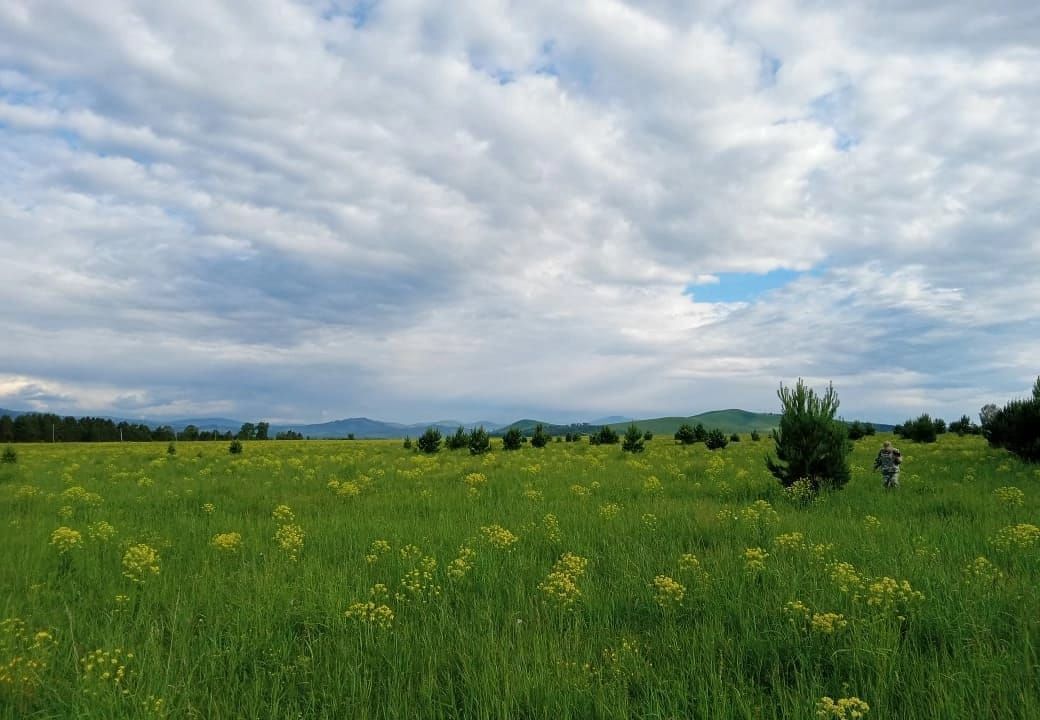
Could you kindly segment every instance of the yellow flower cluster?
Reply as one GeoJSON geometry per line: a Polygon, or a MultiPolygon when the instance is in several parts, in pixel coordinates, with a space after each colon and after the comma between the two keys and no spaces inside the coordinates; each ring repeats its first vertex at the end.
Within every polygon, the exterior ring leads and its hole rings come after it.
{"type": "Polygon", "coordinates": [[[487,486],[488,480],[484,474],[476,472],[465,475],[464,482],[471,491],[476,491],[478,492],[487,486]]]}
{"type": "Polygon", "coordinates": [[[129,547],[124,554],[122,561],[123,575],[136,583],[143,584],[149,575],[158,575],[160,570],[159,565],[159,556],[157,550],[146,544],[137,544],[129,547]]]}
{"type": "Polygon", "coordinates": [[[650,513],[646,513],[642,515],[641,520],[644,527],[650,530],[655,530],[658,525],[658,517],[654,514],[650,513]]]}
{"type": "Polygon", "coordinates": [[[865,716],[869,710],[869,705],[857,697],[840,698],[836,700],[826,696],[818,700],[816,716],[825,720],[856,720],[865,716]]]}
{"type": "Polygon", "coordinates": [[[746,571],[750,573],[756,573],[765,570],[765,560],[769,557],[769,553],[759,547],[746,548],[744,552],[745,566],[746,571]]]}
{"type": "Polygon", "coordinates": [[[107,692],[116,692],[123,695],[129,695],[127,684],[130,678],[130,672],[127,666],[134,658],[134,654],[130,652],[124,653],[120,647],[110,651],[100,649],[90,652],[81,660],[82,668],[81,680],[85,694],[96,695],[107,692]]]}
{"type": "Polygon", "coordinates": [[[864,516],[863,526],[868,531],[872,531],[876,530],[880,528],[881,524],[880,520],[876,516],[870,515],[864,516]]]}
{"type": "Polygon", "coordinates": [[[1024,492],[1015,486],[1003,486],[994,490],[994,494],[1002,504],[1011,507],[1018,507],[1023,505],[1024,501],[1024,492]]]}
{"type": "Polygon", "coordinates": [[[549,513],[544,516],[543,521],[543,527],[547,541],[554,543],[559,543],[562,539],[558,518],[555,514],[549,513]]]}
{"type": "Polygon", "coordinates": [[[281,523],[292,523],[295,519],[295,515],[291,508],[287,505],[283,504],[279,504],[272,512],[272,518],[281,523]]]}
{"type": "Polygon", "coordinates": [[[602,519],[609,520],[616,518],[621,511],[622,507],[616,503],[607,503],[599,507],[599,514],[602,519]]]}
{"type": "Polygon", "coordinates": [[[52,532],[50,539],[50,545],[54,547],[60,554],[64,554],[82,546],[82,536],[80,532],[71,528],[65,526],[61,526],[52,532]]]}
{"type": "Polygon", "coordinates": [[[234,532],[215,534],[209,543],[216,550],[227,553],[235,553],[240,549],[242,538],[240,533],[234,532]]]}
{"type": "Polygon", "coordinates": [[[70,503],[91,507],[99,505],[103,502],[103,498],[97,493],[90,492],[79,486],[74,486],[66,489],[59,495],[63,500],[70,503]]]}
{"type": "Polygon", "coordinates": [[[842,614],[829,612],[823,613],[813,613],[810,622],[810,627],[812,631],[821,634],[832,635],[848,626],[848,623],[842,614]]]}
{"type": "Polygon", "coordinates": [[[13,694],[28,693],[43,683],[42,672],[47,668],[51,654],[57,643],[49,631],[40,629],[34,633],[30,633],[25,622],[19,618],[8,618],[0,622],[0,698],[9,693],[13,694]]]}
{"type": "Polygon", "coordinates": [[[749,525],[756,528],[764,528],[775,524],[778,520],[778,515],[769,502],[762,500],[757,500],[751,505],[745,508],[741,512],[741,518],[745,524],[749,525]]]}
{"type": "Polygon", "coordinates": [[[851,563],[845,562],[833,562],[828,567],[831,579],[838,587],[841,591],[846,593],[860,590],[862,588],[864,581],[862,577],[851,563]]]}
{"type": "Polygon", "coordinates": [[[212,515],[215,510],[215,504],[207,502],[201,506],[202,512],[207,515],[212,515]]]}
{"type": "Polygon", "coordinates": [[[868,583],[867,588],[866,600],[868,605],[883,610],[903,610],[910,605],[924,600],[924,595],[919,591],[914,590],[906,579],[900,582],[886,576],[868,583]]]}
{"type": "Polygon", "coordinates": [[[681,606],[687,589],[682,584],[670,577],[665,575],[657,575],[651,583],[651,587],[654,591],[654,600],[662,609],[670,610],[681,606]]]}
{"type": "Polygon", "coordinates": [[[106,521],[100,520],[88,526],[88,536],[93,540],[100,542],[106,542],[112,539],[116,533],[116,528],[106,521]]]}
{"type": "Polygon", "coordinates": [[[40,495],[41,491],[36,487],[32,485],[22,485],[15,491],[14,495],[15,499],[28,499],[40,495]]]}
{"type": "Polygon", "coordinates": [[[978,556],[964,568],[967,584],[985,586],[990,586],[1002,580],[1004,576],[1002,572],[987,559],[983,556],[978,556]]]}
{"type": "Polygon", "coordinates": [[[388,605],[370,602],[356,602],[350,605],[344,613],[346,617],[361,623],[385,630],[391,628],[395,616],[393,611],[388,605]]]}
{"type": "Polygon", "coordinates": [[[589,562],[587,558],[569,552],[563,554],[557,561],[550,572],[538,587],[552,601],[562,608],[567,609],[571,608],[581,595],[581,590],[577,581],[584,576],[589,562]]]}
{"type": "Polygon", "coordinates": [[[586,497],[590,495],[590,490],[586,486],[579,484],[572,484],[570,488],[571,493],[578,497],[586,497]]]}
{"type": "Polygon", "coordinates": [[[651,494],[657,494],[661,492],[663,488],[661,481],[655,475],[650,475],[644,480],[643,487],[644,492],[651,494]]]}
{"type": "Polygon", "coordinates": [[[72,505],[66,505],[58,508],[57,514],[60,519],[69,519],[74,515],[75,509],[72,505]]]}
{"type": "Polygon", "coordinates": [[[336,495],[343,497],[355,497],[360,495],[362,487],[357,482],[351,481],[346,481],[339,484],[336,490],[336,495]]]}
{"type": "Polygon", "coordinates": [[[274,536],[274,540],[278,543],[279,548],[284,552],[291,561],[297,561],[303,549],[305,536],[304,532],[300,526],[295,524],[284,524],[279,527],[274,536]]]}
{"type": "Polygon", "coordinates": [[[385,555],[391,552],[391,546],[389,542],[385,540],[377,539],[372,544],[368,554],[364,557],[369,564],[373,564],[379,560],[381,556],[385,555]]]}
{"type": "Polygon", "coordinates": [[[511,550],[519,538],[508,530],[498,525],[489,525],[480,528],[487,541],[494,547],[500,550],[511,550]]]}
{"type": "Polygon", "coordinates": [[[400,582],[402,591],[395,594],[395,598],[400,601],[412,601],[425,602],[441,594],[441,587],[436,584],[434,574],[437,567],[437,560],[431,556],[424,556],[419,561],[416,566],[405,573],[400,582]]]}
{"type": "Polygon", "coordinates": [[[465,577],[473,569],[473,562],[476,556],[475,551],[466,546],[461,546],[458,552],[458,556],[450,562],[447,569],[447,573],[450,578],[457,581],[465,577]]]}
{"type": "Polygon", "coordinates": [[[805,542],[803,533],[799,532],[792,532],[790,533],[782,534],[775,537],[774,542],[780,548],[787,550],[795,550],[804,547],[805,542]]]}
{"type": "Polygon", "coordinates": [[[789,486],[785,488],[785,496],[791,501],[796,504],[803,505],[807,505],[815,500],[816,494],[813,489],[812,483],[807,479],[803,478],[795,481],[789,486]]]}
{"type": "Polygon", "coordinates": [[[539,502],[543,500],[543,493],[539,490],[533,488],[527,487],[523,492],[523,497],[528,500],[534,502],[539,502]]]}
{"type": "Polygon", "coordinates": [[[993,539],[992,543],[997,547],[1003,550],[1026,550],[1040,543],[1040,527],[1026,523],[1020,523],[1002,528],[993,539]]]}

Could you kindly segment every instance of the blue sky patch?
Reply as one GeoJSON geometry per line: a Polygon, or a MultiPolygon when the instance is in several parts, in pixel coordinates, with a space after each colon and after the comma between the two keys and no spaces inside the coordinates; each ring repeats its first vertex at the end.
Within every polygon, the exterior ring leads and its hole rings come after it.
{"type": "Polygon", "coordinates": [[[765,273],[745,273],[735,272],[714,274],[720,282],[703,284],[691,283],[682,291],[696,302],[748,302],[768,291],[783,287],[804,275],[817,274],[818,271],[801,272],[787,269],[779,269],[765,273]]]}

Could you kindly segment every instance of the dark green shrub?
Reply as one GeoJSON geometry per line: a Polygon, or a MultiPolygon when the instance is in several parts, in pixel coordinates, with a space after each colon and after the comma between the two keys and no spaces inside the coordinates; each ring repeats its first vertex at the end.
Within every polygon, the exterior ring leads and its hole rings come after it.
{"type": "Polygon", "coordinates": [[[530,439],[531,445],[537,448],[543,448],[551,439],[551,435],[545,432],[543,425],[540,422],[535,428],[530,439]]]}
{"type": "Polygon", "coordinates": [[[727,446],[729,441],[724,433],[719,428],[714,428],[707,433],[707,437],[705,443],[709,450],[723,449],[727,446]]]}
{"type": "Polygon", "coordinates": [[[981,433],[981,428],[973,423],[968,415],[963,415],[959,420],[951,422],[948,427],[949,432],[955,433],[960,436],[969,434],[973,435],[977,435],[981,433]]]}
{"type": "Polygon", "coordinates": [[[760,441],[761,437],[757,429],[753,429],[750,434],[750,439],[755,442],[760,441]]]}
{"type": "Polygon", "coordinates": [[[459,426],[454,434],[445,440],[445,447],[450,450],[455,450],[467,448],[469,445],[469,435],[463,427],[459,426]]]}
{"type": "Polygon", "coordinates": [[[634,423],[628,426],[622,444],[622,451],[637,453],[644,451],[644,439],[643,434],[634,423]]]}
{"type": "Polygon", "coordinates": [[[1016,400],[1010,402],[992,416],[987,424],[983,426],[982,433],[992,447],[1004,448],[1027,462],[1040,462],[1040,399],[1016,400]]]}
{"type": "Polygon", "coordinates": [[[697,442],[697,438],[694,429],[690,424],[683,423],[674,434],[674,440],[684,445],[689,445],[697,442]]]}
{"type": "Polygon", "coordinates": [[[694,428],[694,434],[695,442],[706,442],[708,438],[708,432],[702,423],[698,423],[694,428]]]}
{"type": "Polygon", "coordinates": [[[947,433],[947,425],[945,421],[940,418],[936,418],[933,422],[934,428],[936,435],[941,435],[947,433]]]}
{"type": "Polygon", "coordinates": [[[237,455],[243,453],[243,446],[241,441],[236,438],[231,441],[228,448],[229,453],[237,455]]]}
{"type": "Polygon", "coordinates": [[[488,434],[482,426],[470,432],[469,441],[469,450],[471,455],[478,455],[486,453],[490,450],[490,439],[488,434]]]}
{"type": "Polygon", "coordinates": [[[811,490],[815,492],[824,487],[841,488],[849,481],[851,474],[848,458],[853,446],[848,440],[845,423],[834,419],[840,402],[831,384],[821,397],[799,379],[794,389],[782,387],[777,393],[782,405],[782,415],[778,429],[774,433],[776,444],[776,460],[771,455],[766,458],[766,467],[787,488],[800,479],[808,479],[811,490]]]}
{"type": "Polygon", "coordinates": [[[934,443],[937,439],[937,434],[935,421],[931,418],[929,414],[925,413],[914,420],[909,420],[902,425],[902,436],[914,442],[925,443],[934,443]]]}
{"type": "Polygon", "coordinates": [[[172,441],[168,444],[167,451],[167,455],[172,457],[176,455],[177,451],[176,444],[172,441]]]}
{"type": "Polygon", "coordinates": [[[643,435],[643,439],[648,442],[653,440],[653,433],[650,431],[646,431],[643,435]]]}
{"type": "Polygon", "coordinates": [[[417,439],[417,446],[423,453],[433,454],[438,452],[442,438],[440,431],[434,427],[430,427],[417,439]]]}
{"type": "Polygon", "coordinates": [[[413,446],[412,440],[409,436],[405,436],[403,443],[403,448],[407,450],[411,450],[413,446]]]}
{"type": "Polygon", "coordinates": [[[13,447],[7,446],[0,457],[0,463],[7,464],[13,464],[17,462],[17,454],[13,447]]]}
{"type": "Polygon", "coordinates": [[[738,433],[735,432],[730,435],[729,440],[731,442],[740,442],[741,439],[738,433]]]}
{"type": "Polygon", "coordinates": [[[522,434],[518,428],[512,427],[503,435],[503,446],[505,450],[518,450],[521,446],[523,437],[522,434]]]}
{"type": "Polygon", "coordinates": [[[597,445],[610,445],[617,444],[620,439],[618,433],[608,426],[603,426],[595,433],[590,436],[590,444],[597,445]]]}

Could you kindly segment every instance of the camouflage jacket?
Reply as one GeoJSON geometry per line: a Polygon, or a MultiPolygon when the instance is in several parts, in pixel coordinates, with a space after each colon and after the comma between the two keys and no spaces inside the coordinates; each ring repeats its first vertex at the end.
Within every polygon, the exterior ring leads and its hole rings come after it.
{"type": "Polygon", "coordinates": [[[874,470],[880,469],[883,474],[892,474],[898,471],[901,460],[901,454],[899,450],[894,447],[888,450],[883,449],[879,451],[874,463],[874,470]]]}

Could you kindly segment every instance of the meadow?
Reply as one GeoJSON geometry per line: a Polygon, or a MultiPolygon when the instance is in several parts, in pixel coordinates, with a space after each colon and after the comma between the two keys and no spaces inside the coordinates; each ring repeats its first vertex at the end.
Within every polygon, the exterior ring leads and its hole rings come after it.
{"type": "Polygon", "coordinates": [[[399,441],[247,442],[241,455],[229,455],[226,443],[182,443],[168,456],[166,444],[17,445],[18,463],[0,465],[0,718],[878,718],[1040,718],[1040,471],[973,437],[943,436],[933,445],[903,444],[902,488],[887,493],[870,465],[884,435],[856,443],[851,483],[812,502],[785,492],[763,467],[770,441],[732,443],[720,452],[655,438],[641,455],[585,443],[552,443],[547,447],[471,456],[463,450],[427,456],[403,449],[399,441]]]}

